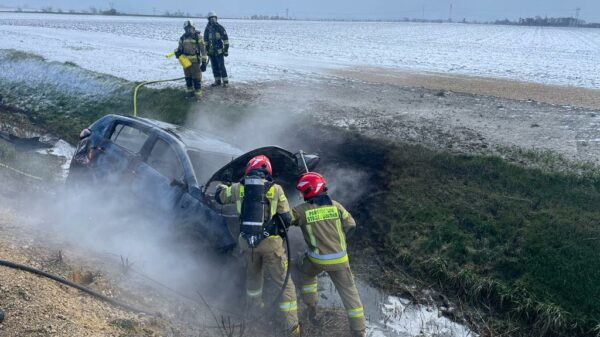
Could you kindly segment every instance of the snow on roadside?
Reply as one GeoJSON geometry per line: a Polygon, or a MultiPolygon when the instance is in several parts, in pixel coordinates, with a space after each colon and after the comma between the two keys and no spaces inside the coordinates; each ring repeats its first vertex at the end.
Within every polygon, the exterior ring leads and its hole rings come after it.
{"type": "MultiPolygon", "coordinates": [[[[367,321],[367,336],[372,337],[477,337],[478,335],[465,326],[450,320],[442,314],[442,308],[435,305],[435,301],[428,300],[429,305],[416,304],[405,298],[390,295],[378,289],[371,287],[365,282],[357,278],[356,282],[363,304],[367,321]]],[[[319,278],[319,293],[320,297],[319,304],[329,308],[343,308],[341,300],[332,282],[328,276],[324,275],[319,278]]],[[[431,296],[425,292],[424,295],[431,296]]]]}
{"type": "Polygon", "coordinates": [[[75,147],[60,138],[51,148],[40,149],[35,152],[46,155],[50,155],[62,158],[64,162],[61,166],[61,178],[64,182],[67,178],[71,161],[75,152],[75,147]]]}

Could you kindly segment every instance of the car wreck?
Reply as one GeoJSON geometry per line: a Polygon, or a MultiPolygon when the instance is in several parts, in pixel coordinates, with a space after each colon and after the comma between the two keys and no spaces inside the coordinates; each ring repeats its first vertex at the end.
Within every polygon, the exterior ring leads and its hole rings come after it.
{"type": "Polygon", "coordinates": [[[319,161],[319,156],[305,154],[301,151],[296,154],[276,146],[261,147],[245,153],[236,147],[210,134],[151,119],[108,114],[83,130],[70,169],[66,184],[73,187],[84,182],[100,190],[109,186],[117,186],[126,191],[145,212],[154,212],[168,218],[174,229],[185,231],[187,235],[209,244],[219,251],[227,251],[236,246],[239,229],[236,225],[237,215],[235,208],[219,205],[215,202],[214,193],[218,184],[228,184],[239,181],[243,176],[246,163],[254,156],[262,154],[270,158],[273,166],[274,180],[286,189],[292,188],[299,175],[316,167],[319,161]]]}

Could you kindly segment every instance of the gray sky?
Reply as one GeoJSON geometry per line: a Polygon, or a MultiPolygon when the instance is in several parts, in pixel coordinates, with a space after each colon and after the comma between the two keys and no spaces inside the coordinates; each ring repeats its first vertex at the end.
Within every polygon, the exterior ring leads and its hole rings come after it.
{"type": "Polygon", "coordinates": [[[453,5],[453,20],[467,19],[488,20],[507,18],[513,19],[538,15],[555,17],[574,16],[576,7],[581,7],[580,18],[587,21],[600,22],[600,0],[576,0],[572,1],[558,0],[392,0],[232,0],[225,1],[171,0],[149,0],[145,1],[123,0],[110,0],[106,1],[88,0],[0,0],[0,5],[9,6],[28,6],[34,8],[45,6],[51,6],[65,10],[72,9],[83,10],[92,6],[107,10],[111,1],[117,10],[151,14],[155,9],[157,13],[180,10],[194,14],[205,13],[210,10],[216,10],[220,16],[249,16],[254,14],[285,15],[286,8],[289,8],[290,16],[300,18],[389,19],[407,17],[420,18],[424,15],[428,19],[448,19],[450,4],[453,5]]]}

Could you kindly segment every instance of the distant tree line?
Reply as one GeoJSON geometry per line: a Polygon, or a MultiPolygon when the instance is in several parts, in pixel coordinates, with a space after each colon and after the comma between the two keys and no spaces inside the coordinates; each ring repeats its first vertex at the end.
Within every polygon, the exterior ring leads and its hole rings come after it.
{"type": "MultiPolygon", "coordinates": [[[[90,7],[89,11],[83,10],[85,11],[76,11],[71,9],[66,12],[59,8],[55,9],[51,6],[41,7],[40,11],[43,13],[55,13],[82,14],[105,15],[122,15],[123,13],[118,12],[115,8],[111,8],[107,10],[100,10],[94,7],[90,7]]],[[[22,8],[17,8],[17,12],[23,12],[22,8]]]]}
{"type": "Polygon", "coordinates": [[[506,25],[535,26],[565,27],[581,27],[596,28],[600,28],[600,23],[587,23],[583,20],[571,17],[552,18],[537,16],[533,18],[520,18],[516,21],[512,21],[507,19],[501,20],[496,20],[493,24],[506,25]]]}
{"type": "MultiPolygon", "coordinates": [[[[148,15],[136,14],[121,12],[112,7],[112,2],[111,4],[111,8],[106,10],[99,9],[95,7],[91,7],[87,10],[82,10],[78,11],[71,9],[67,11],[64,11],[60,8],[54,8],[51,6],[47,6],[43,7],[38,10],[23,10],[23,8],[19,7],[14,11],[19,12],[38,12],[47,13],[70,14],[97,15],[109,15],[118,16],[122,15],[141,16],[148,16],[171,17],[183,18],[194,17],[188,12],[184,12],[180,10],[172,12],[167,11],[162,14],[158,15],[148,15]]],[[[199,13],[194,16],[197,17],[203,17],[203,14],[199,13]]]]}
{"type": "Polygon", "coordinates": [[[277,16],[259,15],[255,15],[257,14],[250,16],[249,19],[254,20],[290,20],[290,18],[288,17],[276,15],[277,16]]]}
{"type": "MultiPolygon", "coordinates": [[[[457,22],[465,24],[487,24],[508,25],[531,26],[571,27],[600,28],[600,23],[587,23],[583,20],[571,17],[560,17],[558,18],[537,16],[532,18],[520,18],[517,20],[511,20],[507,19],[492,21],[486,21],[468,20],[465,18],[457,22]]],[[[116,15],[149,16],[187,18],[194,17],[204,17],[201,13],[193,15],[188,12],[184,12],[179,10],[173,12],[167,11],[162,14],[156,14],[152,15],[127,13],[118,11],[113,7],[113,3],[109,3],[111,8],[107,10],[102,10],[95,7],[90,7],[89,10],[77,11],[71,9],[66,12],[59,8],[55,9],[50,6],[43,7],[39,10],[33,12],[54,13],[83,14],[94,15],[116,15]]],[[[331,21],[354,22],[406,22],[429,23],[444,23],[453,22],[453,19],[433,19],[415,18],[403,17],[405,18],[391,19],[339,19],[333,18],[307,19],[311,21],[331,21]]],[[[251,16],[241,17],[239,19],[262,20],[306,20],[292,17],[277,15],[273,16],[256,14],[251,16]]],[[[15,12],[23,12],[23,8],[19,7],[15,12]]],[[[29,7],[23,6],[27,9],[29,7]]]]}

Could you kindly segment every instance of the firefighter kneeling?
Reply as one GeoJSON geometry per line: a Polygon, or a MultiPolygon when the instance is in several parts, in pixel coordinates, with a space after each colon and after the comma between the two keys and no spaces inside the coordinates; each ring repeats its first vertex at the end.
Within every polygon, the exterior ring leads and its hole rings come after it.
{"type": "Polygon", "coordinates": [[[341,204],[331,199],[327,193],[326,182],[320,174],[310,172],[301,176],[296,187],[303,195],[306,202],[293,208],[292,213],[292,225],[300,226],[307,244],[308,249],[300,267],[301,281],[301,287],[304,301],[308,307],[309,317],[314,323],[317,319],[317,275],[323,271],[328,273],[340,295],[348,316],[353,336],[358,337],[365,336],[365,320],[363,308],[349,265],[346,243],[346,233],[355,229],[356,224],[353,218],[341,204]]]}
{"type": "MultiPolygon", "coordinates": [[[[266,156],[261,155],[251,159],[247,165],[244,177],[240,183],[235,183],[230,186],[220,185],[216,192],[216,201],[221,204],[227,204],[236,203],[238,214],[240,214],[240,246],[247,264],[246,277],[246,289],[248,301],[253,309],[259,309],[265,307],[262,300],[263,286],[263,267],[267,270],[275,284],[281,289],[284,285],[287,268],[287,261],[282,239],[274,217],[280,216],[286,227],[290,225],[291,219],[289,204],[281,186],[273,182],[271,163],[266,156]]],[[[294,283],[290,277],[279,302],[279,309],[284,317],[286,330],[290,336],[300,336],[300,329],[297,312],[297,302],[294,283]]]]}

